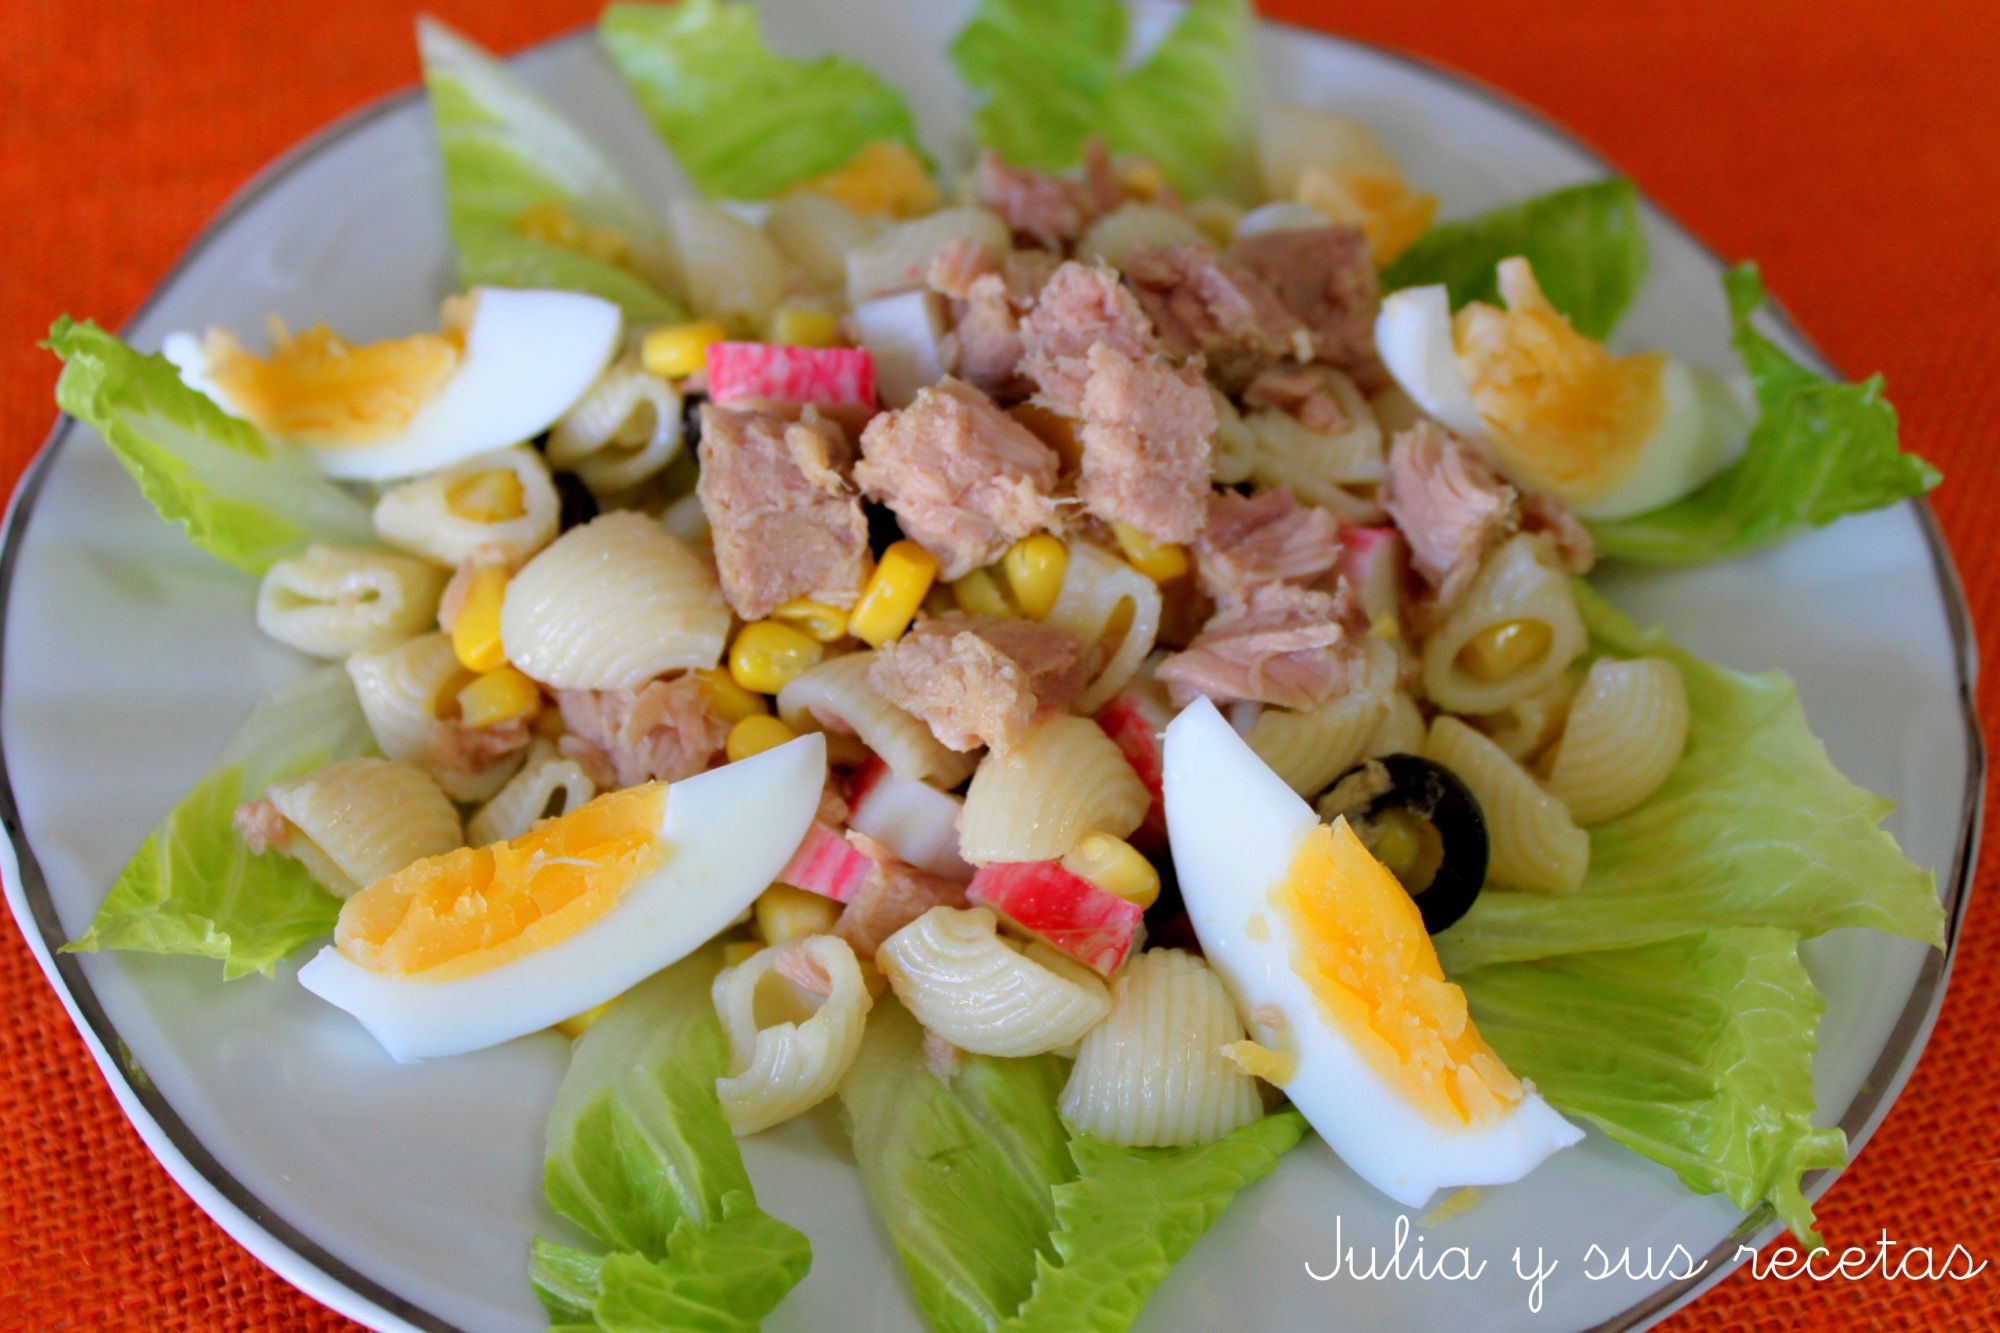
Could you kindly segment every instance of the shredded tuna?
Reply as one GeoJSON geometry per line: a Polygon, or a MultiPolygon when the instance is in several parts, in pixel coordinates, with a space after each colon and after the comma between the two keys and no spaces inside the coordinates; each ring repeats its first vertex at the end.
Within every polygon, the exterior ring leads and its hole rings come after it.
{"type": "Polygon", "coordinates": [[[949,1085],[963,1062],[965,1053],[959,1048],[929,1029],[925,1029],[923,1045],[923,1061],[928,1072],[939,1081],[949,1085]]]}
{"type": "Polygon", "coordinates": [[[576,758],[606,788],[624,788],[651,780],[677,781],[704,771],[728,738],[729,723],[715,712],[708,693],[694,676],[683,676],[669,680],[655,680],[635,690],[558,690],[556,700],[568,733],[559,745],[564,754],[576,758]]]}
{"type": "Polygon", "coordinates": [[[1130,194],[1120,181],[1107,145],[1101,136],[1092,135],[1085,139],[1082,150],[1082,178],[1079,186],[1080,196],[1092,217],[1114,210],[1129,199],[1130,194]]]}
{"type": "Polygon", "coordinates": [[[927,271],[926,283],[933,290],[955,300],[965,299],[973,282],[982,277],[1001,275],[1002,259],[989,247],[968,237],[954,237],[943,244],[934,255],[927,271]]]}
{"type": "Polygon", "coordinates": [[[1154,323],[1166,352],[1180,359],[1202,355],[1208,375],[1227,391],[1236,392],[1269,366],[1288,355],[1310,357],[1313,346],[1304,326],[1260,277],[1203,245],[1191,243],[1168,247],[1143,249],[1130,256],[1122,266],[1139,303],[1154,323]]]}
{"type": "Polygon", "coordinates": [[[1089,353],[1100,343],[1134,360],[1148,355],[1157,344],[1149,318],[1113,268],[1070,261],[1058,268],[1043,286],[1033,310],[1021,321],[1020,331],[1025,353],[1023,367],[1048,405],[1069,416],[1081,415],[1085,386],[1090,374],[1089,353]]]}
{"type": "Polygon", "coordinates": [[[1232,492],[1214,494],[1207,500],[1207,519],[1195,546],[1197,576],[1203,589],[1221,605],[1243,601],[1257,587],[1273,582],[1296,581],[1308,583],[1331,570],[1342,555],[1335,515],[1320,507],[1299,505],[1288,488],[1278,487],[1247,496],[1232,492]]]}
{"type": "Polygon", "coordinates": [[[1511,534],[1517,524],[1516,493],[1477,451],[1429,422],[1423,422],[1392,440],[1383,502],[1410,545],[1413,566],[1433,590],[1436,609],[1448,609],[1469,585],[1487,551],[1511,534]]]}
{"type": "Polygon", "coordinates": [[[832,933],[847,942],[860,960],[871,963],[884,940],[937,906],[966,908],[965,885],[923,871],[894,858],[881,844],[856,834],[849,839],[876,864],[839,916],[832,933]]]}
{"type": "Polygon", "coordinates": [[[1348,372],[1367,393],[1386,386],[1390,380],[1374,349],[1373,328],[1380,304],[1380,280],[1362,230],[1354,225],[1331,225],[1325,228],[1271,231],[1240,240],[1229,250],[1230,257],[1266,282],[1279,299],[1309,330],[1317,359],[1348,372]]]}
{"type": "Polygon", "coordinates": [[[289,837],[290,827],[284,817],[270,801],[257,799],[239,805],[234,812],[232,822],[235,830],[253,854],[274,850],[282,850],[289,837]]]}
{"type": "Polygon", "coordinates": [[[1161,662],[1155,677],[1168,684],[1178,704],[1202,695],[1217,701],[1253,700],[1299,710],[1313,709],[1362,684],[1366,673],[1365,651],[1343,626],[1348,614],[1342,597],[1278,582],[1255,588],[1245,601],[1226,607],[1211,619],[1188,649],[1161,662]]]}
{"type": "Polygon", "coordinates": [[[1003,259],[1002,274],[1009,300],[1017,312],[1023,313],[1032,308],[1045,286],[1063,262],[1060,257],[1047,251],[1030,249],[1012,251],[1003,259]]]}
{"type": "Polygon", "coordinates": [[[1579,575],[1586,574],[1595,566],[1594,542],[1588,530],[1561,498],[1547,492],[1523,491],[1519,501],[1521,531],[1544,535],[1550,539],[1558,560],[1568,572],[1579,575]]]}
{"type": "Polygon", "coordinates": [[[482,727],[470,727],[458,722],[445,722],[433,730],[424,756],[437,768],[460,773],[476,773],[525,749],[532,738],[526,721],[515,720],[482,727]]]}
{"type": "Polygon", "coordinates": [[[1028,168],[1008,165],[990,148],[982,154],[974,174],[974,192],[977,203],[999,215],[1017,236],[1050,250],[1063,251],[1080,236],[1094,214],[1090,192],[1083,185],[1028,168]]]}
{"type": "Polygon", "coordinates": [[[831,978],[824,968],[802,945],[803,941],[794,941],[781,947],[772,962],[772,970],[806,994],[821,999],[830,995],[832,987],[831,978]]]}
{"type": "Polygon", "coordinates": [[[1348,429],[1353,421],[1334,389],[1331,377],[1336,373],[1324,365],[1276,367],[1262,371],[1249,384],[1243,394],[1243,405],[1249,409],[1272,407],[1291,416],[1307,429],[1326,434],[1338,434],[1348,429]]]}
{"type": "Polygon", "coordinates": [[[838,777],[830,771],[822,791],[815,817],[815,821],[837,829],[844,826],[851,812],[850,806],[842,790],[838,777]]]}
{"type": "Polygon", "coordinates": [[[975,388],[956,379],[922,390],[910,407],[876,415],[862,436],[862,460],[855,469],[855,480],[869,496],[892,508],[904,532],[939,560],[942,578],[952,579],[998,558],[1013,541],[1046,528],[1053,518],[1059,460],[1054,451],[975,388]]]}
{"type": "Polygon", "coordinates": [[[888,700],[926,722],[940,743],[955,751],[971,751],[982,744],[1003,749],[1017,742],[1037,717],[1066,709],[1083,688],[1094,664],[1088,647],[1070,632],[1024,619],[952,613],[926,621],[880,652],[868,671],[871,685],[888,700]]]}
{"type": "Polygon", "coordinates": [[[795,423],[771,413],[710,406],[702,407],[698,496],[710,526],[721,586],[733,610],[746,620],[759,619],[787,601],[803,596],[836,606],[851,606],[873,570],[866,522],[857,493],[843,474],[852,460],[852,448],[840,427],[811,413],[795,423]]]}
{"type": "Polygon", "coordinates": [[[1101,341],[1088,351],[1089,376],[1083,397],[1082,461],[1077,492],[1088,512],[1108,522],[1124,522],[1160,542],[1192,541],[1206,517],[1216,422],[1214,400],[1198,370],[1192,367],[1175,368],[1155,359],[1137,360],[1101,341]]]}
{"type": "Polygon", "coordinates": [[[519,563],[495,546],[484,546],[477,549],[460,562],[445,587],[440,598],[438,616],[440,628],[449,631],[462,611],[474,580],[481,570],[492,566],[512,573],[519,563]]]}
{"type": "Polygon", "coordinates": [[[1028,388],[1019,370],[1024,351],[1017,315],[1008,295],[1004,279],[998,274],[986,274],[974,280],[956,309],[953,329],[957,342],[956,374],[982,391],[1011,398],[1023,396],[1028,388]]]}

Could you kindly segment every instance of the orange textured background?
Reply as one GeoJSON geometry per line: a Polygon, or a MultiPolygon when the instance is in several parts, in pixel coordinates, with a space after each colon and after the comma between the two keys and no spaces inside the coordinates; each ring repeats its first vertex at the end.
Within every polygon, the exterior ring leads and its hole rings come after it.
{"type": "MultiPolygon", "coordinates": [[[[1941,465],[1949,479],[1937,499],[1991,661],[2000,656],[2000,476],[1992,460],[2000,423],[2000,171],[2000,24],[1984,0],[1890,6],[1875,0],[1678,0],[1666,4],[1552,5],[1545,0],[1383,0],[1334,6],[1264,0],[1266,12],[1409,51],[1454,66],[1539,107],[1592,141],[1725,255],[1760,258],[1769,282],[1836,362],[1852,371],[1885,370],[1912,445],[1941,465]]],[[[408,0],[116,3],[109,0],[7,0],[0,20],[0,490],[8,491],[51,426],[54,361],[32,345],[62,310],[116,325],[130,314],[201,226],[256,169],[331,118],[417,77],[408,0]]],[[[0,937],[0,1328],[351,1329],[262,1268],[184,1198],[130,1130],[18,936],[0,937]]],[[[2000,928],[1988,855],[1943,1015],[1924,1060],[1882,1130],[1821,1206],[1831,1244],[1868,1243],[1882,1227],[1904,1243],[1964,1244],[1978,1257],[2000,1261],[2000,1151],[1993,1144],[2000,1076],[1988,1044],[2000,1021],[2000,928]]],[[[2000,1266],[1970,1284],[1753,1282],[1740,1272],[1669,1326],[1677,1330],[1984,1329],[2000,1326],[2000,1266]]],[[[429,8],[495,48],[511,50],[593,17],[593,0],[437,0],[429,8]]]]}

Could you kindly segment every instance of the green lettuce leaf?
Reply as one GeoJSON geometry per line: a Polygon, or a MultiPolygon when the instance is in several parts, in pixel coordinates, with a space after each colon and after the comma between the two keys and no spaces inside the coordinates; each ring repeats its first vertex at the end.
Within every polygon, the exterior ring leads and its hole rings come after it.
{"type": "Polygon", "coordinates": [[[927,1321],[943,1333],[995,1329],[1029,1297],[1039,1262],[1054,1257],[1048,1238],[1058,1223],[1050,1188],[1074,1174],[1065,1131],[1055,1111],[1065,1072],[1054,1057],[1012,1060],[969,1055],[947,1085],[929,1073],[922,1058],[922,1029],[900,1006],[884,1000],[871,1013],[863,1046],[841,1089],[853,1145],[869,1194],[901,1257],[927,1321]]]}
{"type": "Polygon", "coordinates": [[[599,38],[641,107],[696,188],[713,198],[763,200],[798,182],[843,166],[871,142],[900,141],[922,156],[913,117],[901,93],[858,64],[835,56],[800,62],[776,55],[763,43],[754,7],[715,0],[681,0],[671,5],[621,3],[608,6],[599,21],[599,38]]]}
{"type": "Polygon", "coordinates": [[[650,1328],[753,1329],[810,1268],[810,1247],[804,1235],[758,1209],[737,1141],[721,1111],[714,1082],[726,1072],[726,1044],[709,997],[720,954],[711,946],[628,992],[577,1041],[550,1115],[543,1183],[549,1205],[605,1247],[604,1255],[538,1239],[531,1254],[530,1279],[545,1307],[556,1321],[615,1329],[650,1328]]]}
{"type": "Polygon", "coordinates": [[[461,285],[560,289],[590,293],[618,303],[636,321],[667,321],[683,317],[679,307],[665,292],[671,271],[664,230],[609,160],[590,141],[537,97],[488,53],[438,21],[419,19],[419,43],[445,178],[449,224],[461,285]],[[518,233],[516,223],[531,206],[556,204],[582,227],[614,229],[631,243],[630,268],[518,233]]]}
{"type": "Polygon", "coordinates": [[[216,767],[156,826],[114,885],[85,936],[63,947],[66,953],[118,949],[219,959],[229,980],[255,971],[269,976],[276,963],[302,945],[331,934],[341,901],[318,885],[300,863],[277,852],[251,853],[231,823],[236,806],[269,786],[331,763],[374,754],[374,742],[345,669],[337,665],[321,668],[276,691],[260,703],[226,747],[216,767]]]}
{"type": "Polygon", "coordinates": [[[1846,515],[1869,511],[1927,493],[1942,476],[1923,458],[1899,450],[1897,413],[1884,396],[1879,374],[1857,385],[1824,380],[1796,363],[1754,327],[1751,316],[1767,301],[1757,268],[1745,263],[1724,277],[1734,327],[1733,342],[1749,373],[1761,413],[1741,459],[1684,499],[1632,518],[1590,525],[1600,555],[1651,563],[1684,564],[1735,557],[1764,549],[1846,515]]]}
{"type": "Polygon", "coordinates": [[[951,57],[963,79],[986,98],[973,118],[981,141],[1010,162],[1056,172],[1077,164],[1085,138],[1100,134],[1112,149],[1146,156],[1182,192],[1192,197],[1219,194],[1247,200],[1255,196],[1255,15],[1245,0],[1194,0],[1150,57],[1128,72],[1124,65],[1129,23],[1122,0],[984,0],[952,44],[951,57]]]}
{"type": "Polygon", "coordinates": [[[1823,1004],[1797,954],[1798,935],[1778,928],[1714,929],[1643,947],[1492,966],[1457,976],[1482,1034],[1516,1073],[1532,1080],[1552,1106],[1588,1120],[1630,1149],[1671,1168],[1691,1191],[1724,1194],[1746,1211],[1767,1203],[1802,1242],[1819,1247],[1812,1209],[1799,1189],[1802,1172],[1844,1165],[1847,1145],[1840,1129],[1813,1127],[1812,1057],[1823,1004]]]}
{"type": "Polygon", "coordinates": [[[1474,299],[1498,305],[1496,266],[1507,257],[1526,256],[1546,296],[1584,335],[1603,340],[1636,297],[1649,263],[1635,188],[1629,180],[1609,179],[1549,192],[1481,215],[1436,225],[1382,273],[1384,291],[1433,284],[1446,285],[1454,309],[1474,299]]]}
{"type": "Polygon", "coordinates": [[[1167,1149],[1119,1148],[1079,1135],[1069,1144],[1078,1177],[1053,1188],[1059,1228],[1052,1238],[1060,1263],[1040,1255],[1032,1294],[1005,1327],[1013,1333],[1069,1333],[1073,1330],[1123,1330],[1129,1328],[1155,1289],[1244,1188],[1266,1176],[1303,1135],[1307,1124],[1298,1112],[1287,1109],[1242,1127],[1209,1145],[1167,1149]]]}
{"type": "Polygon", "coordinates": [[[183,384],[175,367],[161,356],[141,354],[92,322],[76,323],[66,316],[55,322],[46,345],[65,363],[55,391],[59,407],[97,432],[163,518],[182,526],[196,545],[237,568],[256,575],[314,542],[369,545],[375,542],[369,507],[320,473],[302,452],[221,411],[210,399],[183,384]]]}
{"type": "Polygon", "coordinates": [[[1781,673],[1753,675],[1718,668],[1677,649],[1658,630],[1642,631],[1580,582],[1577,603],[1599,653],[1664,656],[1681,669],[1692,713],[1685,755],[1659,791],[1638,809],[1591,829],[1590,869],[1580,890],[1562,895],[1485,891],[1462,920],[1436,938],[1442,963],[1453,977],[1474,967],[1634,946],[1716,927],[1774,927],[1809,937],[1840,927],[1866,927],[1942,946],[1943,916],[1931,876],[1910,863],[1879,824],[1894,806],[1842,778],[1807,725],[1792,681],[1781,673]]]}

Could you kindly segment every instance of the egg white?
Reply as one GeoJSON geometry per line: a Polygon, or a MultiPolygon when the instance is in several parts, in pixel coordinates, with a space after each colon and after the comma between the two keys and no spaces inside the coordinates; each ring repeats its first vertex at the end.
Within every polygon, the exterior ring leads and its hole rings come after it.
{"type": "Polygon", "coordinates": [[[803,837],[817,810],[826,770],[825,737],[813,732],[760,754],[670,785],[658,837],[667,845],[667,860],[632,886],[608,913],[568,937],[534,953],[457,980],[433,981],[387,976],[364,969],[329,945],[300,970],[299,981],[310,991],[357,1018],[393,1059],[403,1063],[477,1050],[546,1028],[604,1002],[692,952],[745,912],[776,877],[803,837]]]}
{"type": "MultiPolygon", "coordinates": [[[[577,402],[603,372],[620,345],[624,316],[617,305],[593,296],[565,291],[477,288],[460,364],[434,398],[419,407],[403,430],[385,439],[346,445],[301,445],[324,473],[341,480],[389,481],[438,470],[483,452],[519,444],[543,432],[577,402]]],[[[217,383],[201,337],[179,331],[164,339],[161,352],[177,367],[184,382],[235,415],[241,415],[217,383]]]]}
{"type": "Polygon", "coordinates": [[[1165,732],[1164,796],[1172,853],[1183,899],[1207,959],[1222,977],[1254,1037],[1296,1059],[1296,1069],[1282,1089],[1337,1155],[1363,1179],[1402,1206],[1420,1208],[1438,1189],[1507,1183],[1523,1177],[1556,1151],[1580,1141],[1583,1136],[1530,1089],[1504,1117],[1476,1129],[1440,1126],[1385,1082],[1338,1029],[1326,1023],[1310,987],[1292,968],[1293,939],[1268,894],[1288,873],[1303,839],[1318,824],[1316,813],[1262,762],[1208,700],[1184,709],[1165,732]],[[1282,1016],[1282,1026],[1261,1023],[1274,1010],[1282,1016]]]}

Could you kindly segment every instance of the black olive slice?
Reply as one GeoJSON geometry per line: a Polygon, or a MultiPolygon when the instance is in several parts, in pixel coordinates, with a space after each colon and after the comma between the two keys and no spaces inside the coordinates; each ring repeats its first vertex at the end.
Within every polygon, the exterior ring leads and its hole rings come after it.
{"type": "Polygon", "coordinates": [[[1399,879],[1418,906],[1427,931],[1435,936],[1465,915],[1483,887],[1489,856],[1489,842],[1482,811],[1462,779],[1445,767],[1411,754],[1393,754],[1366,761],[1347,772],[1321,797],[1317,807],[1323,818],[1345,815],[1365,844],[1399,879]]]}

